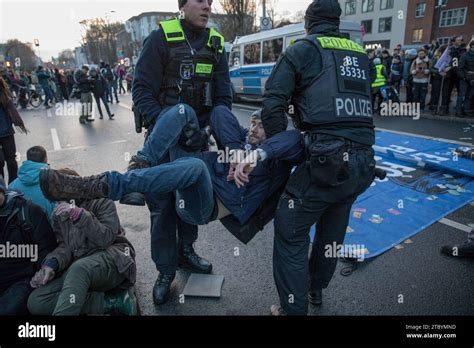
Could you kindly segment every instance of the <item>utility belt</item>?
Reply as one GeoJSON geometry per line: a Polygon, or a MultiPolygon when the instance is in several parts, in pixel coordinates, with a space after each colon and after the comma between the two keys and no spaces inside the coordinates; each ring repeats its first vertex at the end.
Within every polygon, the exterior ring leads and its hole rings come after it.
{"type": "Polygon", "coordinates": [[[303,134],[303,138],[306,157],[306,165],[310,172],[311,182],[315,185],[321,187],[337,187],[342,185],[348,181],[351,177],[350,164],[350,156],[355,156],[357,152],[365,153],[367,157],[373,155],[372,147],[341,137],[308,131],[303,134]]]}
{"type": "Polygon", "coordinates": [[[177,83],[161,86],[160,101],[161,105],[173,105],[181,102],[190,106],[198,112],[207,111],[213,108],[212,82],[205,82],[197,84],[183,84],[177,83]]]}

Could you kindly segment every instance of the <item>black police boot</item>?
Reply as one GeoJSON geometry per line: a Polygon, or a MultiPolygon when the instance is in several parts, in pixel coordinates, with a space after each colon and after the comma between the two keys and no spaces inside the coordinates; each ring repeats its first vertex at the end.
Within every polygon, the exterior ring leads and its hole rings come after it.
{"type": "Polygon", "coordinates": [[[109,188],[105,174],[83,177],[63,174],[54,169],[42,169],[40,172],[39,179],[40,187],[45,197],[51,201],[68,201],[76,199],[92,200],[93,199],[107,198],[109,188]]]}
{"type": "Polygon", "coordinates": [[[470,242],[466,241],[466,242],[460,245],[445,245],[441,247],[441,252],[450,256],[456,257],[467,258],[474,258],[474,242],[470,242]]]}
{"type": "MultiPolygon", "coordinates": [[[[132,192],[122,196],[120,200],[120,204],[139,206],[144,206],[146,203],[146,199],[144,194],[139,192],[132,192]]],[[[141,159],[136,156],[132,156],[127,169],[128,171],[132,170],[148,168],[150,167],[150,162],[141,159]]]]}
{"type": "Polygon", "coordinates": [[[173,281],[175,277],[175,273],[170,274],[160,273],[158,277],[153,288],[153,300],[156,305],[160,305],[165,303],[169,300],[170,294],[170,288],[173,281]]]}
{"type": "Polygon", "coordinates": [[[192,244],[180,244],[178,255],[178,267],[187,269],[192,272],[197,273],[209,274],[212,270],[212,264],[208,261],[204,259],[197,255],[194,249],[192,244]]]}
{"type": "Polygon", "coordinates": [[[310,289],[309,293],[308,294],[308,299],[311,304],[315,306],[320,306],[322,303],[322,289],[310,289]]]}

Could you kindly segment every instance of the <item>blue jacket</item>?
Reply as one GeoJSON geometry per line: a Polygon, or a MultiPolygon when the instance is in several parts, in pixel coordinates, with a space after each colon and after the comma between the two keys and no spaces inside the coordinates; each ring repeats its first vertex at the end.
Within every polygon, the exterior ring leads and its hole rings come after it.
{"type": "Polygon", "coordinates": [[[38,80],[39,83],[43,89],[49,89],[49,80],[51,77],[52,76],[48,73],[44,71],[41,71],[36,73],[38,80]]]}
{"type": "MultiPolygon", "coordinates": [[[[159,102],[160,87],[161,87],[164,70],[169,58],[169,49],[162,30],[159,29],[154,31],[146,38],[138,61],[135,70],[132,91],[133,102],[143,116],[144,115],[149,122],[154,123],[164,107],[159,102]]],[[[224,105],[231,109],[232,103],[230,79],[227,60],[225,52],[216,68],[213,77],[214,91],[213,106],[224,105]]],[[[182,26],[190,45],[196,50],[199,50],[207,44],[208,35],[205,30],[198,32],[193,32],[183,24],[182,26]]],[[[200,121],[208,119],[208,115],[197,115],[200,121]]]]}
{"type": "Polygon", "coordinates": [[[18,178],[13,181],[9,186],[9,190],[14,190],[24,194],[24,198],[28,199],[45,210],[49,218],[50,218],[55,205],[47,200],[44,196],[40,188],[39,181],[39,173],[42,168],[48,168],[48,164],[35,162],[29,160],[25,160],[19,169],[18,174],[18,178]]]}
{"type": "Polygon", "coordinates": [[[10,136],[14,134],[14,131],[12,127],[12,122],[10,118],[8,116],[6,111],[0,103],[0,137],[5,137],[10,136]]]}
{"type": "MultiPolygon", "coordinates": [[[[285,183],[289,176],[291,167],[288,163],[297,163],[303,159],[302,137],[300,131],[292,130],[279,133],[258,146],[266,152],[268,156],[264,162],[260,161],[250,175],[250,182],[245,186],[239,189],[234,182],[227,182],[227,176],[229,169],[229,163],[221,163],[226,161],[218,161],[219,154],[215,152],[204,152],[201,157],[208,167],[212,180],[214,192],[224,205],[238,220],[243,226],[263,203],[269,197],[285,183]]],[[[247,130],[229,123],[238,122],[236,118],[232,120],[221,117],[211,119],[211,126],[221,148],[240,149],[256,148],[246,143],[247,130]],[[240,128],[240,133],[235,135],[235,130],[240,128]],[[241,142],[235,142],[238,138],[241,142]]]]}

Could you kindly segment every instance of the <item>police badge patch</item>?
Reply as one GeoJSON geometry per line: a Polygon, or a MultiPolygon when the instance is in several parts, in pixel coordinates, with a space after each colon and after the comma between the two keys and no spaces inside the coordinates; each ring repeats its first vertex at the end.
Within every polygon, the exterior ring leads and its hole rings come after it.
{"type": "Polygon", "coordinates": [[[180,67],[180,75],[183,80],[189,80],[193,77],[194,73],[194,65],[191,61],[191,63],[187,62],[183,62],[180,67]]]}

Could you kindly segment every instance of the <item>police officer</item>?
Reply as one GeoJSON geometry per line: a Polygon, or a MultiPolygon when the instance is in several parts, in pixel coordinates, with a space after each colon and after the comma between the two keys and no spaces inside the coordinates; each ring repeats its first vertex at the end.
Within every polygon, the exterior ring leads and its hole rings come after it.
{"type": "MultiPolygon", "coordinates": [[[[211,12],[212,0],[178,0],[180,14],[178,18],[161,22],[158,30],[152,32],[146,40],[136,67],[133,85],[133,103],[149,124],[153,125],[158,117],[164,113],[174,113],[178,118],[184,104],[186,112],[195,113],[202,129],[208,125],[210,114],[217,106],[231,108],[231,93],[229,73],[224,47],[224,37],[214,29],[206,29],[211,12]]],[[[156,305],[164,303],[169,299],[170,288],[178,266],[187,268],[193,272],[209,273],[213,270],[210,262],[197,255],[193,247],[197,237],[197,227],[185,223],[178,218],[175,209],[175,199],[172,193],[165,196],[157,197],[147,196],[146,200],[151,216],[151,246],[152,258],[160,272],[153,290],[153,299],[156,305]],[[178,233],[178,244],[176,238],[176,229],[178,233]]],[[[187,132],[180,143],[183,150],[191,152],[205,148],[207,141],[205,134],[196,130],[187,132]]],[[[132,158],[129,169],[145,167],[151,164],[140,154],[132,158]]],[[[131,196],[128,200],[141,199],[137,193],[138,198],[131,196]]]]}
{"type": "Polygon", "coordinates": [[[352,204],[358,196],[370,186],[375,174],[374,152],[371,147],[375,141],[370,94],[369,60],[361,46],[341,36],[339,30],[341,10],[338,0],[315,0],[308,7],[305,17],[306,38],[296,41],[279,59],[266,85],[263,105],[262,120],[266,134],[270,137],[285,130],[287,126],[286,109],[291,98],[289,113],[298,129],[304,132],[306,158],[292,174],[280,199],[274,222],[275,231],[273,265],[274,277],[281,304],[272,306],[271,311],[273,315],[306,315],[308,310],[308,296],[311,303],[318,305],[322,303],[322,289],[327,287],[333,275],[337,261],[337,246],[343,244],[352,204]],[[317,231],[308,263],[309,235],[310,227],[316,223],[317,231]]]}

